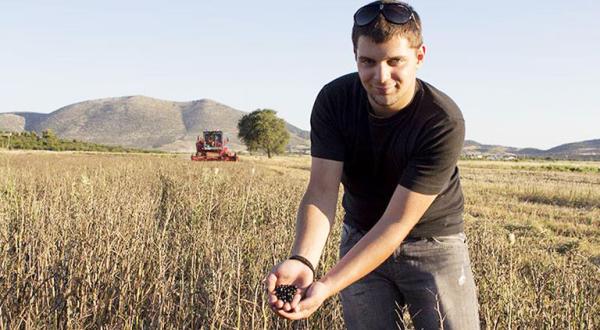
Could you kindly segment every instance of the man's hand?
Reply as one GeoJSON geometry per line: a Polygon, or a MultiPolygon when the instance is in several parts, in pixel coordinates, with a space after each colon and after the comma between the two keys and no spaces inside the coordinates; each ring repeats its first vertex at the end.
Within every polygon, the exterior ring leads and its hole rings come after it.
{"type": "Polygon", "coordinates": [[[324,282],[316,281],[311,284],[302,300],[290,311],[281,310],[277,310],[277,314],[290,320],[297,320],[307,318],[311,315],[322,305],[325,300],[331,296],[331,291],[324,282]]]}
{"type": "Polygon", "coordinates": [[[313,274],[310,268],[297,260],[285,260],[274,267],[264,280],[266,292],[268,296],[268,301],[273,311],[290,311],[297,307],[303,294],[313,281],[313,274]],[[275,294],[275,288],[279,285],[295,285],[298,289],[292,301],[290,302],[285,302],[277,298],[275,294]]]}

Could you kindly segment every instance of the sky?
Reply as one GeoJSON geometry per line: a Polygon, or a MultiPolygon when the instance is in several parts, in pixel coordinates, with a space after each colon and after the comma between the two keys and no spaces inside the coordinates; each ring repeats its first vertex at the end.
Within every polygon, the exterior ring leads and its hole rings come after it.
{"type": "MultiPolygon", "coordinates": [[[[49,113],[67,105],[91,99],[132,95],[141,95],[173,101],[187,101],[209,98],[243,111],[267,108],[277,110],[279,117],[308,131],[310,114],[315,97],[324,84],[344,74],[356,71],[350,36],[353,12],[368,1],[344,0],[312,1],[113,1],[0,0],[0,112],[27,111],[49,113]]],[[[418,76],[448,94],[461,107],[466,123],[466,138],[487,144],[546,149],[565,143],[600,138],[600,2],[591,0],[505,1],[451,1],[415,0],[409,2],[422,18],[427,55],[418,76]]]]}

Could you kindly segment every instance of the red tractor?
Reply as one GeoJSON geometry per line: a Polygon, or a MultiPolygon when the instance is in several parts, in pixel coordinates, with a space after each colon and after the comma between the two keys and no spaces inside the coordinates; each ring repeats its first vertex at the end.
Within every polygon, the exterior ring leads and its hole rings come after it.
{"type": "Polygon", "coordinates": [[[203,131],[204,138],[198,137],[196,143],[196,153],[191,156],[191,161],[237,161],[238,157],[235,152],[231,151],[226,147],[224,142],[228,142],[228,138],[224,141],[222,131],[203,131]]]}

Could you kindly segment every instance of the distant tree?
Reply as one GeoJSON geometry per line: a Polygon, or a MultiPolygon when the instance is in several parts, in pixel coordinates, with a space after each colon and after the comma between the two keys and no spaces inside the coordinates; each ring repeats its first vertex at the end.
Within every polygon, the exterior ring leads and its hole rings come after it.
{"type": "Polygon", "coordinates": [[[284,120],[276,116],[276,111],[269,109],[259,109],[241,117],[238,123],[238,128],[239,132],[238,136],[246,146],[249,151],[253,151],[262,150],[266,152],[268,157],[271,158],[273,154],[280,154],[284,152],[290,138],[289,133],[286,128],[284,120]]]}
{"type": "Polygon", "coordinates": [[[49,129],[42,131],[42,144],[44,145],[44,149],[47,150],[55,150],[59,151],[58,146],[60,143],[60,141],[56,135],[53,130],[49,129]]]}
{"type": "Polygon", "coordinates": [[[57,138],[56,134],[54,133],[52,129],[47,129],[42,132],[42,136],[44,139],[51,140],[56,140],[57,138]]]}

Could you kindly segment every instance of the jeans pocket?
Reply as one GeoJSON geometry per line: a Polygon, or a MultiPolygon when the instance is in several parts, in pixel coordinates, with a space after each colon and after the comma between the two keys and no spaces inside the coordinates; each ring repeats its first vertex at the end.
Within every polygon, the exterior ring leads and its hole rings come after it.
{"type": "Polygon", "coordinates": [[[442,245],[452,246],[457,245],[464,245],[466,242],[466,236],[463,231],[460,233],[451,235],[437,236],[433,236],[432,235],[431,240],[437,244],[442,245]]]}

